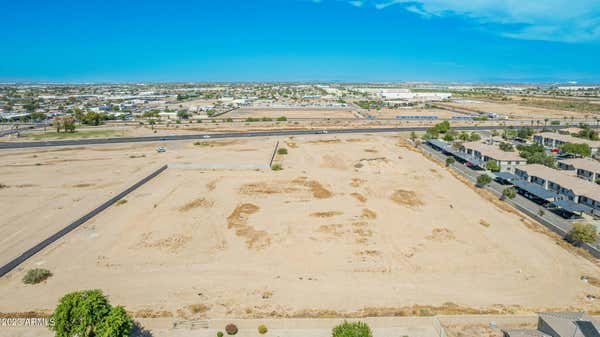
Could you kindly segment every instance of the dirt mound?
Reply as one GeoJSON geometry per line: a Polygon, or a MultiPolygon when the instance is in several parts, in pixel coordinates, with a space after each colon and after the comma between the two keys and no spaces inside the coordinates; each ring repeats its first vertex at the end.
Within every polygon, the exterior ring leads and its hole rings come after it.
{"type": "Polygon", "coordinates": [[[432,234],[426,237],[427,240],[439,242],[451,241],[455,239],[455,236],[453,232],[446,228],[435,228],[432,230],[432,234]]]}
{"type": "Polygon", "coordinates": [[[247,224],[250,215],[257,213],[260,209],[259,207],[253,204],[246,203],[237,206],[231,214],[227,217],[229,229],[235,229],[237,235],[246,239],[247,248],[260,250],[270,245],[271,239],[267,232],[262,230],[257,230],[253,227],[247,224]]]}
{"type": "Polygon", "coordinates": [[[206,199],[204,198],[200,198],[191,201],[180,207],[179,210],[181,212],[186,212],[199,207],[204,208],[209,208],[213,206],[215,202],[206,199]]]}
{"type": "Polygon", "coordinates": [[[310,214],[310,216],[320,218],[328,218],[340,215],[344,214],[342,213],[344,212],[336,211],[326,211],[324,212],[315,212],[310,214]]]}
{"type": "Polygon", "coordinates": [[[417,207],[425,204],[419,199],[415,191],[404,190],[400,189],[395,191],[391,196],[391,200],[400,205],[404,206],[413,207],[417,207]]]}

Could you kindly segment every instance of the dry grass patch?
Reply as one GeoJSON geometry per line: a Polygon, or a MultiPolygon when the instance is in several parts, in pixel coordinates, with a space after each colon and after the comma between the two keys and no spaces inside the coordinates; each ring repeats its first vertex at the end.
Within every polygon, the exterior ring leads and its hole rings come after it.
{"type": "Polygon", "coordinates": [[[209,208],[213,206],[215,202],[206,199],[204,198],[200,198],[191,201],[180,207],[179,210],[181,212],[186,212],[196,208],[209,208]]]}
{"type": "Polygon", "coordinates": [[[333,196],[332,192],[331,192],[325,188],[318,182],[314,180],[309,180],[305,178],[298,178],[293,181],[293,183],[307,187],[310,189],[314,197],[320,199],[324,199],[329,198],[333,196]]]}
{"type": "Polygon", "coordinates": [[[285,143],[288,147],[293,149],[298,148],[298,147],[297,143],[289,141],[285,141],[285,143]]]}
{"type": "Polygon", "coordinates": [[[316,140],[310,141],[307,143],[316,144],[334,144],[341,143],[341,140],[337,139],[330,139],[328,140],[316,140]]]}
{"type": "Polygon", "coordinates": [[[237,206],[231,214],[227,217],[229,229],[235,229],[237,235],[246,239],[246,243],[248,248],[257,250],[265,248],[270,245],[271,239],[267,232],[262,230],[257,230],[247,224],[250,215],[257,213],[260,209],[259,207],[253,204],[246,203],[237,206]]]}
{"type": "Polygon", "coordinates": [[[365,208],[366,209],[363,209],[361,214],[361,218],[366,219],[375,219],[377,218],[377,214],[373,211],[369,209],[365,208]]]}
{"type": "Polygon", "coordinates": [[[363,195],[359,193],[354,192],[350,194],[350,195],[360,202],[363,203],[367,201],[367,198],[363,195]]]}
{"type": "Polygon", "coordinates": [[[324,218],[328,218],[340,215],[344,214],[342,213],[344,212],[336,211],[326,211],[324,212],[315,212],[310,214],[311,217],[324,218]]]}
{"type": "Polygon", "coordinates": [[[186,236],[179,234],[174,234],[168,237],[162,239],[152,240],[152,233],[144,233],[137,247],[150,248],[157,248],[166,251],[170,253],[177,253],[181,249],[191,240],[191,236],[186,236]]]}
{"type": "Polygon", "coordinates": [[[432,230],[432,234],[427,236],[426,239],[432,241],[440,242],[451,241],[455,239],[455,236],[453,232],[446,228],[435,228],[432,230]]]}
{"type": "Polygon", "coordinates": [[[143,309],[136,311],[132,314],[133,317],[138,318],[158,318],[173,317],[173,316],[172,312],[164,310],[155,310],[147,308],[148,309],[143,309]]]}
{"type": "Polygon", "coordinates": [[[242,194],[250,195],[263,194],[268,195],[272,194],[289,193],[298,192],[300,189],[287,181],[276,181],[272,182],[268,182],[252,183],[242,185],[239,190],[242,194]]]}
{"type": "Polygon", "coordinates": [[[399,189],[394,192],[391,197],[391,200],[398,204],[403,206],[407,206],[412,208],[417,207],[424,205],[424,204],[417,196],[416,192],[412,191],[399,189]]]}

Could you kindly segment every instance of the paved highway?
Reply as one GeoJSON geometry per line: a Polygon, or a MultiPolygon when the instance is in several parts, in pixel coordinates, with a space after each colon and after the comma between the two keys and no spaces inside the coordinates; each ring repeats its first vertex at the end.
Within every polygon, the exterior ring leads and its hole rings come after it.
{"type": "MultiPolygon", "coordinates": [[[[255,132],[232,133],[197,134],[162,136],[130,137],[106,138],[80,139],[48,141],[16,142],[4,142],[0,143],[0,149],[34,148],[39,147],[74,146],[106,144],[168,141],[209,139],[238,138],[276,136],[291,136],[302,135],[327,134],[379,133],[416,132],[423,132],[430,128],[426,126],[412,127],[381,128],[361,128],[339,129],[315,130],[294,130],[255,132]]],[[[492,130],[500,130],[508,127],[497,125],[495,126],[457,126],[452,128],[455,130],[467,130],[471,131],[492,130]]],[[[556,129],[564,128],[567,126],[552,126],[556,129]]],[[[534,126],[534,129],[542,127],[534,126]]]]}

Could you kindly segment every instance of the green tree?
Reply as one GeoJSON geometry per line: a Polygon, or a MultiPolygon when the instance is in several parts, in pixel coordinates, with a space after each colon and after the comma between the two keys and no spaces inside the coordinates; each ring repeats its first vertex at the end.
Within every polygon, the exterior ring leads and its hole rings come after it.
{"type": "Polygon", "coordinates": [[[512,144],[504,142],[502,142],[499,144],[499,148],[503,151],[507,152],[511,152],[514,151],[514,148],[512,144]]]}
{"type": "Polygon", "coordinates": [[[125,311],[122,307],[111,307],[106,297],[101,290],[88,290],[86,291],[79,291],[67,294],[62,297],[51,317],[53,322],[50,328],[56,333],[56,337],[92,337],[96,336],[107,337],[123,337],[128,336],[132,326],[132,321],[125,311]]]}
{"type": "Polygon", "coordinates": [[[414,131],[413,130],[410,134],[410,138],[413,142],[418,138],[416,132],[414,131]]]}
{"type": "Polygon", "coordinates": [[[481,138],[480,134],[475,132],[472,132],[470,136],[470,141],[479,141],[481,138]]]}
{"type": "Polygon", "coordinates": [[[333,328],[332,333],[332,337],[372,337],[372,332],[370,328],[366,323],[362,322],[349,322],[345,321],[341,324],[340,324],[333,328]]]}
{"type": "Polygon", "coordinates": [[[576,245],[579,245],[583,243],[587,243],[592,244],[596,242],[598,235],[596,227],[592,224],[575,223],[572,228],[567,235],[566,238],[568,241],[576,245]]]}
{"type": "Polygon", "coordinates": [[[507,187],[509,188],[505,188],[502,193],[503,197],[511,199],[513,199],[515,198],[517,193],[515,189],[511,187],[507,187]]]}
{"type": "Polygon", "coordinates": [[[177,113],[177,117],[181,119],[187,119],[191,116],[190,115],[186,110],[179,110],[177,113]]]}
{"type": "Polygon", "coordinates": [[[445,162],[447,167],[448,166],[449,166],[455,163],[455,158],[453,157],[447,157],[445,162]]]}
{"type": "Polygon", "coordinates": [[[485,165],[487,170],[494,172],[499,172],[501,168],[495,160],[488,160],[485,165]]]}
{"type": "Polygon", "coordinates": [[[459,136],[459,139],[462,141],[468,141],[470,140],[470,136],[468,132],[464,131],[462,131],[459,136]]]}
{"type": "Polygon", "coordinates": [[[482,174],[477,177],[477,186],[479,187],[483,187],[490,183],[491,183],[492,180],[490,176],[486,174],[482,174]]]}
{"type": "Polygon", "coordinates": [[[133,324],[132,320],[122,306],[117,306],[111,308],[108,314],[101,323],[98,328],[98,332],[95,336],[102,337],[129,337],[133,324]]]}
{"type": "Polygon", "coordinates": [[[564,144],[560,146],[560,150],[565,153],[568,153],[585,157],[591,156],[591,150],[588,144],[587,144],[566,143],[564,144]]]}

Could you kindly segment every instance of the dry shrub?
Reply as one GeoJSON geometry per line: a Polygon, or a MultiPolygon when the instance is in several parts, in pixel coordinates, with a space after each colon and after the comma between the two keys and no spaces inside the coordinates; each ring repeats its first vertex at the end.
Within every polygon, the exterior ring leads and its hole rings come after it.
{"type": "Polygon", "coordinates": [[[391,200],[398,204],[403,206],[407,206],[412,208],[424,205],[424,204],[417,196],[416,192],[412,191],[404,190],[400,189],[395,191],[391,196],[391,200]]]}
{"type": "Polygon", "coordinates": [[[367,198],[361,194],[359,193],[353,192],[355,193],[351,193],[350,195],[360,202],[364,203],[365,202],[367,201],[367,198]]]}
{"type": "Polygon", "coordinates": [[[249,216],[258,212],[260,208],[253,204],[246,203],[237,206],[234,210],[228,217],[228,228],[237,230],[235,234],[246,239],[247,247],[251,249],[262,249],[270,245],[271,240],[267,232],[262,230],[257,230],[247,224],[249,216]]]}
{"type": "Polygon", "coordinates": [[[373,211],[369,209],[366,208],[362,210],[361,218],[366,219],[375,219],[377,218],[377,214],[373,211]]]}
{"type": "Polygon", "coordinates": [[[344,214],[342,213],[344,212],[336,211],[327,211],[325,212],[315,212],[310,214],[310,216],[320,218],[328,218],[340,215],[344,214]]]}
{"type": "Polygon", "coordinates": [[[365,149],[364,151],[368,153],[378,153],[378,150],[374,149],[365,149]]]}
{"type": "Polygon", "coordinates": [[[210,181],[210,182],[206,184],[206,186],[208,190],[209,191],[213,191],[216,187],[217,180],[214,180],[210,181]]]}
{"type": "Polygon", "coordinates": [[[355,187],[360,187],[364,182],[365,184],[366,180],[358,178],[352,178],[350,185],[350,186],[355,187]]]}
{"type": "Polygon", "coordinates": [[[491,225],[490,223],[483,219],[480,219],[479,223],[481,223],[479,224],[485,227],[490,227],[491,225]]]}
{"type": "Polygon", "coordinates": [[[342,236],[345,232],[343,229],[343,225],[341,224],[332,224],[328,225],[321,225],[318,229],[319,232],[325,233],[332,234],[337,237],[342,236]]]}
{"type": "Polygon", "coordinates": [[[191,304],[193,305],[188,305],[187,308],[191,313],[196,314],[204,313],[210,310],[210,306],[208,306],[204,304],[191,304]]]}
{"type": "Polygon", "coordinates": [[[427,236],[426,239],[429,240],[439,242],[450,241],[455,239],[455,236],[453,232],[446,228],[435,228],[432,230],[432,234],[427,236]]]}
{"type": "Polygon", "coordinates": [[[178,209],[181,212],[186,212],[199,207],[204,208],[209,208],[213,206],[215,202],[206,199],[204,198],[200,198],[191,201],[182,206],[178,209]]]}
{"type": "Polygon", "coordinates": [[[140,318],[156,318],[173,317],[173,316],[172,312],[164,310],[160,311],[156,311],[148,308],[146,309],[139,310],[133,313],[133,317],[140,318]]]}
{"type": "Polygon", "coordinates": [[[286,145],[291,148],[293,149],[298,148],[298,147],[297,143],[289,141],[285,141],[286,145]]]}

